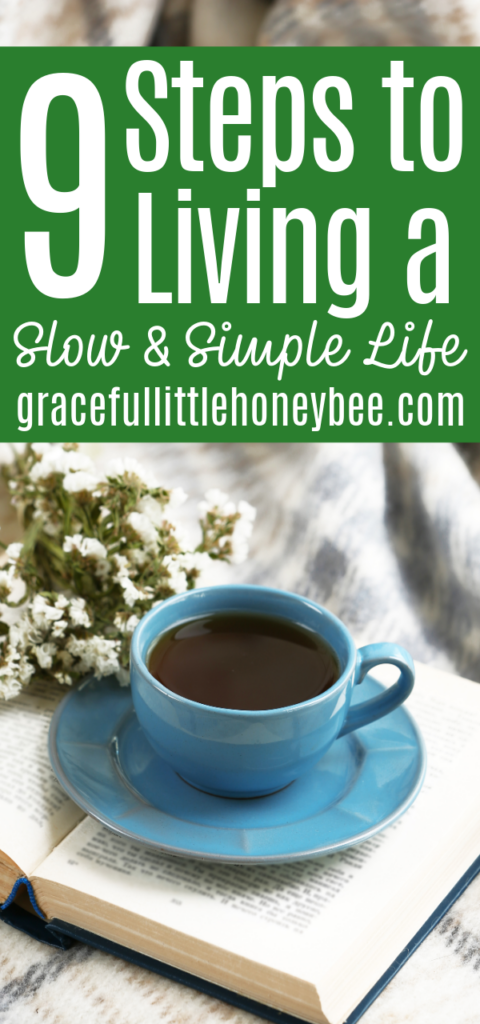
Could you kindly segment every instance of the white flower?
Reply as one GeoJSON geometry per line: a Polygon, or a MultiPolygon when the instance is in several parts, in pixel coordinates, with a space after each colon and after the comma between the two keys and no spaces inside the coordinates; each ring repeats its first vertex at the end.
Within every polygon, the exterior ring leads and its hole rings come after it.
{"type": "Polygon", "coordinates": [[[35,454],[40,455],[38,456],[43,456],[49,452],[52,448],[52,444],[45,442],[34,442],[31,447],[35,454]]]}
{"type": "Polygon", "coordinates": [[[142,569],[148,560],[149,556],[148,552],[142,548],[134,548],[129,551],[129,556],[131,565],[137,568],[142,569]]]}
{"type": "Polygon", "coordinates": [[[168,584],[175,593],[182,593],[186,591],[187,587],[187,582],[184,568],[179,559],[172,556],[166,556],[164,560],[164,565],[168,571],[169,577],[168,584]]]}
{"type": "Polygon", "coordinates": [[[85,537],[82,542],[81,551],[82,556],[86,558],[101,559],[105,559],[107,556],[107,552],[105,546],[96,538],[85,537]]]}
{"type": "MultiPolygon", "coordinates": [[[[10,700],[17,696],[21,692],[22,686],[19,673],[12,672],[9,666],[6,665],[0,668],[0,696],[5,700],[10,700]]],[[[33,665],[32,667],[32,675],[33,673],[33,665]]]]}
{"type": "Polygon", "coordinates": [[[35,671],[33,664],[28,660],[26,656],[21,656],[18,662],[16,671],[21,685],[22,687],[28,684],[35,671]]]}
{"type": "Polygon", "coordinates": [[[25,443],[19,442],[15,443],[0,443],[0,465],[9,465],[14,462],[16,454],[21,455],[25,452],[25,443]]]}
{"type": "Polygon", "coordinates": [[[63,609],[50,604],[43,596],[36,594],[30,608],[31,617],[34,624],[45,631],[50,628],[53,622],[57,621],[63,617],[63,609]]]}
{"type": "Polygon", "coordinates": [[[95,467],[90,457],[78,451],[73,450],[65,452],[66,458],[65,462],[67,471],[72,472],[82,471],[95,472],[95,467]]]}
{"type": "Polygon", "coordinates": [[[114,578],[114,582],[120,582],[120,579],[124,577],[128,577],[130,568],[129,560],[124,556],[117,553],[113,555],[113,560],[117,567],[118,571],[114,578]]]}
{"type": "Polygon", "coordinates": [[[112,511],[106,506],[101,506],[100,509],[99,521],[103,521],[107,519],[112,517],[112,511]]]}
{"type": "Polygon", "coordinates": [[[249,545],[248,542],[253,529],[253,523],[256,517],[256,509],[246,501],[240,501],[238,507],[240,518],[235,522],[233,534],[231,539],[232,551],[231,560],[233,564],[238,564],[246,560],[248,556],[249,545]]]}
{"type": "Polygon", "coordinates": [[[138,512],[133,512],[129,514],[127,521],[137,535],[145,545],[146,549],[152,554],[156,554],[158,550],[158,536],[157,531],[150,518],[145,514],[138,512]]]}
{"type": "Polygon", "coordinates": [[[64,619],[60,619],[54,623],[51,631],[51,635],[52,639],[57,640],[61,639],[64,637],[66,629],[68,628],[68,622],[64,619]]]}
{"type": "Polygon", "coordinates": [[[61,684],[71,686],[73,681],[71,676],[67,673],[57,672],[54,674],[54,678],[61,684]]]}
{"type": "Polygon", "coordinates": [[[84,639],[70,637],[67,643],[67,649],[71,655],[79,660],[75,667],[76,671],[86,673],[93,670],[96,677],[112,674],[117,672],[120,667],[118,657],[120,642],[116,640],[109,640],[97,635],[84,639]]]}
{"type": "Polygon", "coordinates": [[[0,694],[6,701],[18,695],[21,690],[22,686],[28,683],[34,671],[34,667],[26,658],[21,656],[15,651],[10,649],[7,653],[4,665],[0,666],[0,694]]]}
{"type": "Polygon", "coordinates": [[[34,653],[40,667],[44,669],[48,669],[52,667],[54,657],[57,650],[56,645],[52,643],[45,643],[34,647],[34,653]]]}
{"type": "Polygon", "coordinates": [[[14,563],[20,558],[23,546],[22,542],[16,542],[8,545],[5,552],[7,558],[10,563],[14,563]]]}
{"type": "Polygon", "coordinates": [[[132,634],[134,631],[140,620],[135,614],[130,615],[128,619],[125,621],[120,614],[117,614],[114,621],[115,626],[122,632],[126,634],[132,634]]]}
{"type": "Polygon", "coordinates": [[[29,641],[31,625],[26,611],[20,618],[10,624],[9,640],[11,648],[24,650],[29,641]]]}
{"type": "Polygon", "coordinates": [[[169,512],[174,511],[179,507],[184,504],[188,497],[188,496],[181,486],[176,488],[173,488],[170,492],[168,501],[165,507],[169,512]]]}
{"type": "Polygon", "coordinates": [[[165,520],[165,514],[164,509],[160,502],[150,495],[145,495],[138,503],[137,508],[138,512],[144,515],[155,527],[160,528],[165,520]]]}
{"type": "Polygon", "coordinates": [[[135,586],[131,579],[127,576],[120,576],[117,580],[124,592],[123,596],[126,604],[132,608],[137,600],[145,600],[148,595],[137,588],[135,586]]]}
{"type": "Polygon", "coordinates": [[[194,569],[201,573],[209,567],[211,566],[211,560],[207,552],[202,552],[192,551],[176,556],[175,560],[179,567],[184,571],[190,571],[194,569]]]}
{"type": "Polygon", "coordinates": [[[93,492],[101,481],[98,477],[88,472],[80,471],[73,473],[68,473],[63,480],[63,489],[70,493],[77,493],[82,491],[93,492]]]}
{"type": "Polygon", "coordinates": [[[15,570],[13,564],[7,569],[0,570],[0,590],[5,591],[8,596],[11,597],[15,582],[14,574],[15,570]]]}
{"type": "Polygon", "coordinates": [[[130,477],[133,484],[137,487],[139,483],[150,490],[157,489],[160,485],[158,481],[148,469],[135,459],[131,458],[117,458],[109,462],[107,466],[106,475],[109,478],[124,478],[128,484],[130,477]]]}
{"type": "Polygon", "coordinates": [[[223,517],[230,517],[238,513],[239,518],[234,524],[233,533],[230,537],[224,536],[217,542],[220,548],[225,547],[230,540],[232,553],[230,557],[231,562],[237,564],[244,561],[248,555],[248,541],[251,535],[256,514],[255,508],[246,501],[240,501],[237,509],[234,503],[229,500],[227,494],[218,490],[209,490],[205,496],[205,500],[198,505],[201,516],[205,516],[211,511],[223,517]]]}
{"type": "Polygon", "coordinates": [[[210,511],[214,510],[222,516],[229,516],[234,515],[236,511],[235,504],[231,501],[226,493],[216,489],[211,489],[205,493],[205,500],[198,504],[198,508],[201,516],[205,516],[210,511]]]}
{"type": "Polygon", "coordinates": [[[70,602],[69,614],[71,622],[75,626],[83,626],[87,628],[91,625],[91,621],[87,611],[86,610],[86,603],[84,599],[80,597],[73,597],[70,602]]]}
{"type": "Polygon", "coordinates": [[[43,456],[30,470],[30,479],[34,482],[45,479],[53,474],[63,474],[78,471],[85,471],[90,472],[94,471],[94,465],[89,457],[77,451],[66,451],[61,447],[54,446],[38,443],[33,445],[36,454],[43,456]]]}
{"type": "Polygon", "coordinates": [[[80,534],[76,534],[74,535],[67,535],[64,540],[63,549],[66,553],[71,553],[72,551],[76,551],[81,552],[81,545],[84,537],[80,534]]]}
{"type": "Polygon", "coordinates": [[[35,670],[34,666],[24,653],[28,642],[29,624],[27,614],[23,613],[20,619],[10,625],[9,641],[2,652],[3,665],[0,666],[0,695],[7,700],[17,695],[23,686],[28,684],[35,670]]]}
{"type": "Polygon", "coordinates": [[[66,536],[64,541],[63,550],[67,553],[77,550],[83,558],[102,559],[107,559],[107,551],[104,545],[96,538],[84,537],[80,534],[66,536]]]}

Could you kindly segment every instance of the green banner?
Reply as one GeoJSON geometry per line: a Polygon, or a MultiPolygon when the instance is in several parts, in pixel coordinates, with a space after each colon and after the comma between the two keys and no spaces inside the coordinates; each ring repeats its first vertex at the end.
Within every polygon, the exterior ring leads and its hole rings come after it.
{"type": "Polygon", "coordinates": [[[479,440],[477,303],[479,290],[478,105],[480,66],[477,50],[467,48],[11,49],[1,51],[2,94],[1,233],[3,399],[0,412],[2,435],[7,440],[302,440],[479,440]]]}

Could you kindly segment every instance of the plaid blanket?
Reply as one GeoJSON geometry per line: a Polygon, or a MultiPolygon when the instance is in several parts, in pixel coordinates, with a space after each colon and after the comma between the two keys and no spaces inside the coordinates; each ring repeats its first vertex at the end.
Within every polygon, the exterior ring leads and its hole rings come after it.
{"type": "Polygon", "coordinates": [[[0,0],[0,46],[132,46],[147,45],[151,40],[161,7],[161,0],[0,0]]]}

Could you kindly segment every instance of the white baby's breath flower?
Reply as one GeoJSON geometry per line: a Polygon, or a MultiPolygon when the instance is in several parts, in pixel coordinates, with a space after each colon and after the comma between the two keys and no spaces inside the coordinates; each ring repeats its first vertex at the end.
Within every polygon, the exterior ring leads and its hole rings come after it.
{"type": "Polygon", "coordinates": [[[49,629],[52,623],[63,617],[63,609],[50,604],[43,596],[36,594],[33,600],[30,608],[30,612],[33,623],[42,629],[49,629]]]}
{"type": "Polygon", "coordinates": [[[80,534],[76,534],[72,536],[68,535],[64,539],[63,549],[67,554],[77,550],[83,558],[102,559],[107,559],[107,551],[104,545],[96,538],[84,537],[80,534]]]}
{"type": "Polygon", "coordinates": [[[24,518],[24,527],[34,523],[33,544],[24,558],[22,543],[9,544],[0,576],[0,617],[9,632],[0,638],[0,697],[12,697],[39,671],[67,686],[89,672],[98,676],[115,674],[123,686],[129,682],[127,664],[130,638],[139,621],[138,609],[146,610],[159,603],[170,592],[182,594],[200,576],[212,557],[225,555],[238,562],[245,557],[255,511],[246,503],[235,504],[220,489],[208,491],[200,508],[205,515],[211,511],[216,522],[202,524],[204,553],[193,550],[198,540],[182,535],[173,513],[187,498],[182,488],[163,489],[155,475],[140,462],[130,458],[116,460],[108,467],[108,480],[100,475],[89,458],[72,445],[39,444],[12,446],[0,446],[0,458],[9,464],[4,473],[10,480],[11,499],[24,518]],[[88,587],[88,602],[75,594],[78,587],[88,587]],[[62,562],[54,556],[55,546],[62,547],[66,556],[62,562]],[[44,558],[43,551],[51,549],[52,557],[44,558]],[[112,625],[116,626],[116,639],[112,639],[112,625]],[[80,566],[89,576],[77,573],[80,566]],[[22,461],[15,461],[21,449],[22,461]]]}
{"type": "Polygon", "coordinates": [[[46,446],[40,444],[35,446],[35,451],[40,457],[39,459],[30,470],[30,480],[36,482],[45,479],[53,474],[62,474],[68,471],[67,458],[67,454],[62,447],[58,447],[50,445],[46,446]]]}
{"type": "Polygon", "coordinates": [[[82,673],[93,671],[97,678],[117,672],[120,667],[118,657],[120,645],[119,641],[107,639],[98,635],[93,635],[88,638],[82,638],[70,637],[67,643],[67,649],[72,656],[79,660],[76,669],[82,673]]]}
{"type": "Polygon", "coordinates": [[[125,603],[132,608],[137,600],[145,600],[146,596],[146,593],[136,587],[131,579],[127,576],[120,576],[117,581],[123,589],[123,595],[125,603]]]}
{"type": "Polygon", "coordinates": [[[165,511],[170,513],[183,505],[187,500],[188,496],[182,487],[172,488],[170,492],[168,501],[165,507],[165,511]]]}
{"type": "Polygon", "coordinates": [[[35,646],[33,650],[39,666],[43,669],[48,669],[52,667],[54,657],[57,651],[56,645],[50,642],[46,642],[41,645],[35,646]]]}
{"type": "Polygon", "coordinates": [[[92,624],[86,608],[86,603],[84,599],[80,597],[75,597],[70,600],[69,615],[71,621],[74,626],[83,626],[87,628],[92,624]]]}
{"type": "Polygon", "coordinates": [[[71,686],[73,681],[71,676],[67,673],[63,672],[55,672],[54,677],[57,681],[59,683],[63,685],[71,686]]]}
{"type": "Polygon", "coordinates": [[[249,541],[253,528],[253,523],[256,517],[256,510],[252,505],[245,501],[240,501],[238,507],[240,518],[235,522],[233,534],[231,539],[232,547],[231,560],[235,565],[245,561],[248,556],[249,545],[249,541]]]}
{"type": "Polygon", "coordinates": [[[230,516],[236,513],[236,509],[235,504],[229,498],[228,494],[218,489],[210,489],[205,494],[205,500],[198,503],[198,508],[201,516],[205,516],[210,510],[215,510],[222,516],[230,516]]]}
{"type": "Polygon", "coordinates": [[[103,559],[107,558],[107,552],[105,547],[97,538],[85,537],[82,542],[81,549],[81,553],[84,558],[103,559]]]}
{"type": "Polygon", "coordinates": [[[76,534],[74,535],[67,535],[64,540],[63,549],[67,553],[71,553],[72,551],[76,551],[81,552],[81,547],[83,539],[83,534],[76,534]]]}
{"type": "Polygon", "coordinates": [[[0,591],[9,601],[12,596],[12,593],[14,589],[15,582],[15,575],[14,577],[15,569],[13,564],[7,569],[0,570],[0,591]]]}
{"type": "Polygon", "coordinates": [[[60,446],[54,446],[41,443],[37,443],[32,446],[36,454],[41,456],[40,460],[30,469],[30,479],[34,482],[46,479],[53,474],[62,474],[78,471],[94,472],[94,465],[89,457],[77,451],[66,451],[60,446]]]}
{"type": "Polygon", "coordinates": [[[120,582],[120,579],[124,577],[128,577],[130,569],[129,560],[125,556],[115,553],[113,556],[113,560],[117,568],[117,573],[114,577],[115,582],[120,582]]]}
{"type": "Polygon", "coordinates": [[[79,451],[70,450],[64,453],[66,456],[65,463],[67,471],[71,472],[84,471],[95,473],[95,467],[90,457],[79,451]]]}
{"type": "Polygon", "coordinates": [[[108,478],[121,479],[128,483],[130,481],[137,487],[139,483],[151,490],[158,488],[160,485],[156,477],[144,466],[138,460],[128,457],[124,459],[118,458],[110,461],[107,467],[106,474],[108,478]]]}
{"type": "Polygon", "coordinates": [[[15,542],[8,545],[5,552],[8,562],[14,563],[20,558],[23,547],[23,544],[20,542],[15,542]]]}
{"type": "Polygon", "coordinates": [[[163,505],[151,495],[146,495],[139,500],[137,507],[137,512],[145,516],[155,527],[160,528],[165,520],[165,514],[163,505]]]}
{"type": "Polygon", "coordinates": [[[30,637],[31,625],[30,621],[26,612],[10,624],[9,639],[10,647],[13,649],[24,650],[29,642],[30,637]]]}
{"type": "Polygon", "coordinates": [[[72,493],[78,493],[84,491],[91,493],[97,488],[100,481],[99,477],[84,471],[77,471],[79,472],[69,473],[64,477],[62,485],[65,491],[72,493]]]}
{"type": "Polygon", "coordinates": [[[132,634],[139,622],[139,618],[134,614],[130,615],[126,621],[120,614],[117,614],[114,621],[115,626],[122,632],[126,634],[132,634]]]}
{"type": "Polygon", "coordinates": [[[178,566],[185,572],[195,570],[200,573],[210,567],[211,563],[208,553],[204,552],[192,551],[175,556],[175,560],[178,566]]]}
{"type": "Polygon", "coordinates": [[[127,521],[139,538],[144,544],[147,550],[152,554],[156,554],[158,550],[158,536],[157,531],[150,518],[145,514],[138,512],[133,512],[129,514],[127,521]]]}
{"type": "Polygon", "coordinates": [[[129,552],[129,559],[132,566],[141,570],[145,565],[150,557],[148,552],[142,548],[132,548],[129,552]]]}
{"type": "Polygon", "coordinates": [[[45,455],[52,450],[53,446],[49,443],[45,442],[34,442],[31,447],[35,454],[41,456],[45,455]]]}
{"type": "Polygon", "coordinates": [[[59,640],[63,638],[68,627],[68,622],[64,619],[60,619],[53,624],[50,635],[53,640],[59,640]]]}
{"type": "MultiPolygon", "coordinates": [[[[16,697],[21,691],[23,683],[20,680],[20,673],[12,670],[7,665],[0,667],[0,697],[6,700],[10,700],[16,697]]],[[[32,675],[33,673],[33,665],[32,667],[32,675]]]]}
{"type": "Polygon", "coordinates": [[[187,582],[185,574],[185,570],[178,557],[166,556],[164,560],[164,566],[167,568],[169,576],[168,583],[172,590],[176,593],[184,593],[187,589],[187,582]]]}
{"type": "Polygon", "coordinates": [[[34,671],[34,667],[24,658],[23,658],[14,651],[9,650],[6,656],[5,662],[0,668],[0,695],[6,700],[14,698],[21,690],[23,684],[28,683],[34,671]],[[27,667],[32,669],[28,675],[27,667]]]}
{"type": "Polygon", "coordinates": [[[11,443],[0,443],[0,465],[11,465],[15,460],[16,455],[23,455],[25,450],[26,444],[23,442],[15,442],[11,443]]]}

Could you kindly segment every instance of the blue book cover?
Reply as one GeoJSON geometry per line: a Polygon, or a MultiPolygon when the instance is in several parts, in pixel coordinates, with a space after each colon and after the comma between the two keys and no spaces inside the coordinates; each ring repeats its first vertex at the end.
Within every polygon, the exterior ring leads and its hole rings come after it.
{"type": "MultiPolygon", "coordinates": [[[[82,942],[192,988],[277,1024],[306,1024],[298,1018],[275,1009],[148,956],[60,920],[46,921],[36,903],[33,889],[27,878],[17,880],[8,898],[0,908],[0,919],[40,941],[61,949],[67,949],[75,942],[82,942]],[[28,911],[14,901],[23,884],[27,891],[34,913],[28,911]]],[[[348,1017],[343,1024],[357,1024],[365,1012],[443,917],[480,871],[480,855],[421,927],[348,1017]]]]}

